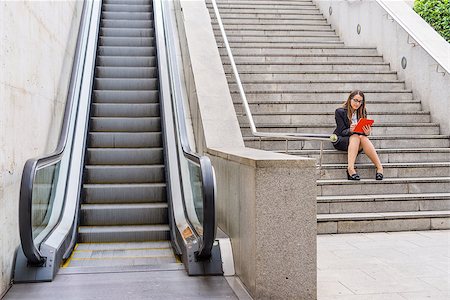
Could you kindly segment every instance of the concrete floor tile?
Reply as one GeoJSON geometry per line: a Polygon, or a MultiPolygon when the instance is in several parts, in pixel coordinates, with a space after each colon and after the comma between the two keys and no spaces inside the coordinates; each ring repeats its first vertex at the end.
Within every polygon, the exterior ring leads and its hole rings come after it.
{"type": "Polygon", "coordinates": [[[446,276],[425,277],[421,278],[419,279],[421,280],[436,288],[441,291],[450,292],[450,274],[446,276]]]}
{"type": "Polygon", "coordinates": [[[323,298],[321,297],[332,296],[353,295],[355,294],[353,293],[339,282],[337,281],[318,281],[317,283],[318,299],[319,299],[323,298]]]}
{"type": "Polygon", "coordinates": [[[338,281],[344,284],[344,286],[346,281],[365,280],[369,281],[374,279],[359,269],[351,269],[328,270],[318,270],[318,278],[322,281],[338,281]]]}
{"type": "Polygon", "coordinates": [[[438,290],[430,285],[420,280],[415,278],[411,278],[407,280],[391,278],[386,278],[383,280],[375,280],[367,281],[363,280],[350,282],[345,282],[345,286],[349,289],[356,294],[376,294],[391,293],[412,292],[416,292],[431,291],[438,292],[438,290]]]}
{"type": "Polygon", "coordinates": [[[317,299],[319,300],[404,300],[406,299],[399,294],[395,293],[388,293],[386,294],[374,294],[354,295],[345,295],[341,296],[321,297],[317,299]]]}
{"type": "Polygon", "coordinates": [[[404,298],[402,299],[411,300],[446,300],[450,299],[450,293],[446,292],[418,292],[420,293],[414,292],[411,292],[407,293],[398,293],[404,298]]]}

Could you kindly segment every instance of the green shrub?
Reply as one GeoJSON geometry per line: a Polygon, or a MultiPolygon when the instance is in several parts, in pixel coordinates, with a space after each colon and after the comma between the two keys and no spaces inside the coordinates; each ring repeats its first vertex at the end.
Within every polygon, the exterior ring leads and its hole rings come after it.
{"type": "Polygon", "coordinates": [[[449,0],[415,0],[414,7],[414,11],[417,13],[427,22],[445,39],[450,43],[450,4],[449,0]]]}

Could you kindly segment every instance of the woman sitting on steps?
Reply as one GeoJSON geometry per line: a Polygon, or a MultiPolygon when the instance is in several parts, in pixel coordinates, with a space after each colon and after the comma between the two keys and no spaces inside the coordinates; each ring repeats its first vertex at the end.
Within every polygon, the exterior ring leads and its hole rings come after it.
{"type": "Polygon", "coordinates": [[[364,149],[364,152],[374,164],[376,168],[376,173],[375,180],[383,180],[383,168],[377,153],[373,145],[368,137],[371,132],[371,127],[367,125],[363,127],[364,133],[358,133],[353,131],[357,123],[360,118],[366,118],[367,114],[365,106],[365,98],[363,92],[355,89],[349,96],[343,107],[336,109],[335,113],[336,125],[334,132],[338,137],[337,141],[333,143],[335,149],[349,152],[348,153],[348,159],[347,176],[348,180],[360,180],[360,176],[355,172],[355,161],[358,154],[364,149]]]}

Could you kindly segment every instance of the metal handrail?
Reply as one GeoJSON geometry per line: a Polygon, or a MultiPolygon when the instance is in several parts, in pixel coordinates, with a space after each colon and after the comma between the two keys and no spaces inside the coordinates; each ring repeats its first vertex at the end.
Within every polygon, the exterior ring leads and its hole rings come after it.
{"type": "Polygon", "coordinates": [[[337,136],[334,134],[331,135],[327,134],[293,133],[285,132],[287,133],[262,132],[258,131],[255,125],[251,111],[242,84],[234,59],[220,15],[217,5],[216,0],[211,0],[216,17],[222,36],[233,71],[242,101],[252,134],[257,137],[262,138],[266,137],[275,138],[281,138],[286,140],[286,153],[288,150],[288,140],[317,140],[321,141],[320,153],[319,162],[319,169],[322,165],[323,143],[325,141],[335,142],[337,140],[337,136]]]}
{"type": "Polygon", "coordinates": [[[88,7],[86,2],[84,2],[81,17],[75,53],[75,58],[72,64],[72,69],[66,104],[61,131],[56,149],[50,154],[35,158],[30,159],[26,161],[22,175],[19,199],[19,231],[22,249],[30,265],[36,266],[40,266],[44,264],[46,259],[39,251],[34,243],[32,228],[32,197],[33,185],[36,175],[36,171],[46,166],[55,164],[61,160],[67,143],[69,130],[70,117],[74,100],[75,88],[75,82],[78,72],[76,66],[80,64],[81,41],[83,33],[83,28],[87,21],[87,15],[88,7]]]}
{"type": "Polygon", "coordinates": [[[426,43],[423,43],[420,38],[418,38],[416,34],[412,31],[409,28],[393,11],[383,2],[385,1],[377,0],[377,3],[390,15],[392,19],[396,21],[396,23],[400,25],[407,33],[410,36],[428,53],[437,64],[449,74],[450,74],[450,69],[439,61],[441,60],[437,58],[436,57],[433,53],[434,51],[431,50],[426,43]]]}
{"type": "Polygon", "coordinates": [[[171,38],[174,34],[168,20],[170,13],[165,10],[162,4],[163,15],[164,31],[167,55],[167,63],[169,70],[169,78],[171,87],[173,103],[176,107],[176,111],[179,136],[184,157],[188,160],[199,166],[201,171],[200,177],[202,182],[203,222],[203,232],[201,235],[198,252],[196,254],[197,258],[202,259],[208,259],[211,255],[212,248],[215,240],[216,230],[215,201],[216,183],[214,169],[208,156],[203,156],[196,153],[191,149],[188,137],[187,127],[185,118],[184,97],[180,87],[182,84],[180,80],[179,72],[173,60],[177,58],[172,52],[175,46],[171,38]]]}

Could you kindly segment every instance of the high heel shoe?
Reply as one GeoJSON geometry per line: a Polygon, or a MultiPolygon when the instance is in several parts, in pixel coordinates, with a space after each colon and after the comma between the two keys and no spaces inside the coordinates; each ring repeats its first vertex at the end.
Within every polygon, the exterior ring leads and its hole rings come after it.
{"type": "Polygon", "coordinates": [[[347,179],[350,180],[358,181],[360,180],[360,176],[356,173],[355,173],[351,175],[349,173],[347,169],[346,173],[347,171],[347,179]]]}
{"type": "Polygon", "coordinates": [[[377,172],[375,176],[375,179],[378,180],[383,180],[383,175],[384,174],[380,173],[377,172]]]}

